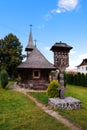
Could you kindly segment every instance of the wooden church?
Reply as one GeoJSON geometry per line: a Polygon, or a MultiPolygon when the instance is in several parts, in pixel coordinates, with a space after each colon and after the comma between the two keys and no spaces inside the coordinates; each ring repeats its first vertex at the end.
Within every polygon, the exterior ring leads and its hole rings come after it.
{"type": "Polygon", "coordinates": [[[46,89],[49,82],[49,74],[52,70],[56,70],[56,67],[46,59],[43,55],[33,43],[32,29],[30,26],[30,33],[28,43],[25,49],[26,53],[27,53],[27,57],[25,62],[21,63],[17,68],[19,74],[21,78],[21,84],[27,85],[29,87],[35,89],[46,89]]]}

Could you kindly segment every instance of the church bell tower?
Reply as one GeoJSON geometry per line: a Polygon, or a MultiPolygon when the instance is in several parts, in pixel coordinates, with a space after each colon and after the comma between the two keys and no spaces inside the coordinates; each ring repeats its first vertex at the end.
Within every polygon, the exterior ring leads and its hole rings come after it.
{"type": "Polygon", "coordinates": [[[25,50],[27,53],[27,58],[28,58],[30,53],[32,52],[35,47],[35,44],[34,46],[33,42],[32,29],[32,25],[30,25],[30,31],[28,43],[25,49],[25,50]]]}

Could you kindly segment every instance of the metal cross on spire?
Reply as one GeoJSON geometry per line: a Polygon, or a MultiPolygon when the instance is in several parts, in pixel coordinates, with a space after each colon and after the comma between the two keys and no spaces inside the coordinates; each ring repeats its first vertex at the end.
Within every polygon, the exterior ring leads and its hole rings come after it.
{"type": "Polygon", "coordinates": [[[32,24],[30,24],[30,28],[32,28],[32,24]]]}

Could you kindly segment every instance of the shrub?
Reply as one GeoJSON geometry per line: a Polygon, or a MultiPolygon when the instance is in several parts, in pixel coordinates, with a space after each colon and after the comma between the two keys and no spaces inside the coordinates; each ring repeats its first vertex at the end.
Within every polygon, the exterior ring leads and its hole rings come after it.
{"type": "Polygon", "coordinates": [[[59,86],[60,85],[58,81],[57,80],[53,80],[53,82],[52,80],[48,86],[46,94],[51,98],[56,97],[60,96],[59,95],[59,93],[57,89],[59,86]]]}
{"type": "Polygon", "coordinates": [[[0,74],[1,85],[4,89],[8,83],[8,74],[6,70],[2,70],[0,74]]]}
{"type": "Polygon", "coordinates": [[[87,87],[87,74],[81,73],[77,72],[79,73],[66,73],[67,81],[67,83],[73,85],[78,85],[76,86],[80,85],[79,86],[87,87]]]}

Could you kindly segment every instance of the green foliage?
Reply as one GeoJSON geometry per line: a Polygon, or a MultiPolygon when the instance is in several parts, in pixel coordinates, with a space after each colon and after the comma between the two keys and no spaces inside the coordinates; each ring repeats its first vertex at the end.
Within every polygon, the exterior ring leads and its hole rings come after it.
{"type": "Polygon", "coordinates": [[[87,85],[87,72],[86,75],[86,80],[85,78],[86,82],[86,87],[87,85]]]}
{"type": "Polygon", "coordinates": [[[77,73],[77,85],[81,85],[81,76],[82,74],[81,73],[77,73]]]}
{"type": "Polygon", "coordinates": [[[73,74],[66,74],[67,76],[67,82],[68,84],[72,84],[74,82],[74,78],[73,74]]]}
{"type": "Polygon", "coordinates": [[[85,77],[84,73],[82,73],[81,80],[81,85],[85,87],[86,87],[85,84],[85,77]]]}
{"type": "Polygon", "coordinates": [[[66,88],[67,80],[67,76],[65,71],[64,73],[64,85],[66,88]]]}
{"type": "Polygon", "coordinates": [[[21,76],[19,74],[17,78],[17,82],[18,84],[21,80],[21,76]]]}
{"type": "Polygon", "coordinates": [[[67,83],[73,85],[77,85],[85,87],[87,87],[87,74],[81,73],[68,73],[66,74],[67,76],[67,83]]]}
{"type": "Polygon", "coordinates": [[[78,84],[77,75],[76,73],[74,76],[74,79],[73,84],[76,85],[78,84]]]}
{"type": "Polygon", "coordinates": [[[53,80],[53,82],[52,80],[48,86],[47,91],[48,92],[46,92],[49,97],[58,97],[59,95],[57,88],[58,88],[60,84],[59,83],[57,80],[53,80]]]}
{"type": "Polygon", "coordinates": [[[0,74],[1,85],[4,89],[8,83],[8,74],[6,70],[2,70],[0,74]]]}
{"type": "Polygon", "coordinates": [[[1,61],[0,66],[1,71],[2,69],[2,68],[7,70],[8,73],[11,78],[14,74],[15,77],[17,74],[16,68],[22,61],[24,56],[22,54],[22,47],[21,43],[20,43],[18,38],[14,35],[10,33],[9,35],[8,33],[8,35],[3,38],[5,39],[1,39],[0,42],[0,63],[1,61]]]}

